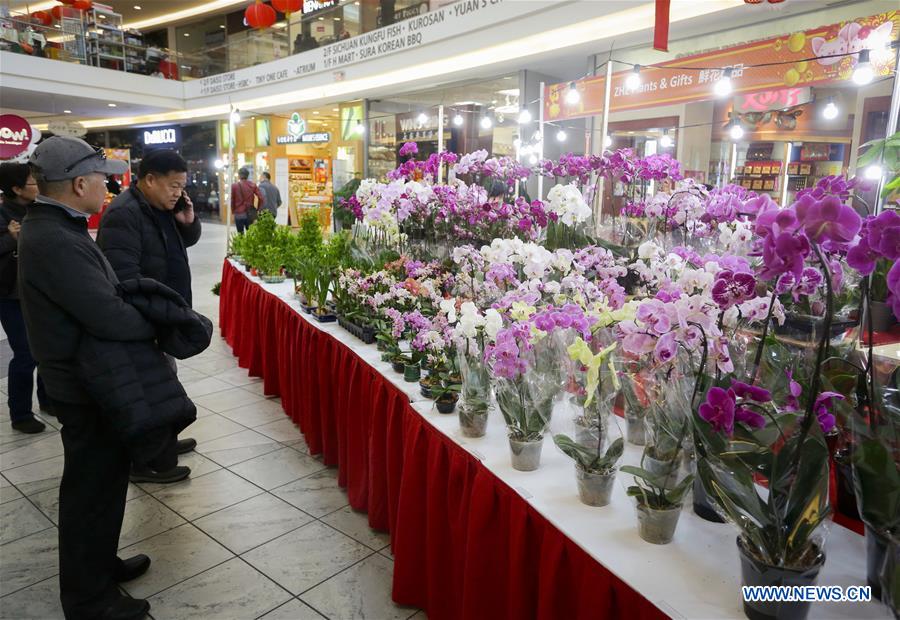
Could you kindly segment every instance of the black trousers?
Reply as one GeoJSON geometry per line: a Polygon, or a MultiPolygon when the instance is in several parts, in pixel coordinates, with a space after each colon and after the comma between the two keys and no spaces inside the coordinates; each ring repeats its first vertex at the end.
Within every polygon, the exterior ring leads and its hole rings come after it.
{"type": "Polygon", "coordinates": [[[114,578],[119,537],[124,515],[130,468],[129,453],[95,405],[74,405],[54,401],[52,405],[62,425],[61,435],[64,448],[64,470],[60,490],[59,513],[59,554],[61,602],[67,620],[80,620],[94,617],[120,595],[114,578]]]}

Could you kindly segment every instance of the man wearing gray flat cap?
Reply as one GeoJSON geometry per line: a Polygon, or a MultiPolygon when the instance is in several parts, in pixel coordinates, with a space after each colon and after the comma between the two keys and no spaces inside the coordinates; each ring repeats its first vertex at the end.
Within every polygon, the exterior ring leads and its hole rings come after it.
{"type": "Polygon", "coordinates": [[[54,411],[62,425],[61,434],[64,451],[64,467],[59,496],[59,560],[61,601],[66,618],[138,619],[150,610],[147,601],[123,596],[116,584],[143,575],[151,562],[145,555],[122,560],[116,557],[130,472],[130,454],[97,403],[86,389],[76,354],[83,336],[125,342],[152,340],[157,332],[138,310],[118,296],[116,274],[87,231],[87,218],[101,209],[106,193],[107,175],[124,173],[128,163],[106,159],[104,152],[79,139],[54,136],[42,142],[29,159],[40,193],[23,220],[18,246],[20,295],[30,344],[54,411]]]}

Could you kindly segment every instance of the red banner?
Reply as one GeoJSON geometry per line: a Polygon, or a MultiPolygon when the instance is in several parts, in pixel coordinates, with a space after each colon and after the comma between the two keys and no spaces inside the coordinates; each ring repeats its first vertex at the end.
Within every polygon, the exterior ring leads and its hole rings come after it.
{"type": "MultiPolygon", "coordinates": [[[[835,56],[871,49],[870,57],[876,76],[889,75],[893,70],[895,52],[888,46],[900,30],[900,11],[891,11],[876,15],[706,53],[685,57],[651,66],[641,67],[641,86],[634,90],[626,89],[625,81],[631,69],[612,75],[611,110],[618,111],[714,99],[713,87],[725,68],[732,68],[733,92],[737,94],[792,88],[800,88],[849,79],[857,62],[857,55],[835,56]],[[765,63],[786,63],[759,67],[749,67],[765,63]]],[[[565,94],[570,82],[549,85],[544,92],[545,120],[552,121],[602,114],[605,88],[605,76],[593,76],[574,82],[581,96],[577,105],[565,102],[565,94]]]]}
{"type": "Polygon", "coordinates": [[[35,134],[34,130],[28,121],[20,116],[9,114],[2,114],[0,118],[0,160],[10,160],[26,152],[35,140],[35,134]]]}

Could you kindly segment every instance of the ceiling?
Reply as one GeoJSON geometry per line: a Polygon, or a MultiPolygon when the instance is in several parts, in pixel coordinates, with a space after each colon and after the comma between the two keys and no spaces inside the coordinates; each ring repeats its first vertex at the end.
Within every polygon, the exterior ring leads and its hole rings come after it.
{"type": "Polygon", "coordinates": [[[100,114],[128,116],[138,114],[147,114],[166,111],[158,107],[138,105],[118,102],[115,109],[109,107],[107,103],[98,99],[67,96],[16,89],[1,89],[0,94],[0,110],[4,113],[20,114],[35,122],[42,122],[49,118],[70,117],[64,110],[70,110],[72,120],[95,117],[100,114]]]}
{"type": "MultiPolygon", "coordinates": [[[[125,24],[144,20],[164,17],[175,12],[193,8],[208,4],[211,0],[105,0],[102,4],[111,6],[114,12],[122,14],[125,24]],[[140,7],[139,11],[134,7],[140,7]]],[[[50,2],[42,0],[0,0],[0,6],[5,6],[8,1],[11,11],[22,13],[35,10],[38,5],[56,6],[59,2],[50,2]]],[[[212,8],[210,12],[224,12],[220,5],[227,4],[220,1],[212,8]]],[[[246,0],[236,0],[231,4],[238,5],[247,4],[246,0]]],[[[232,10],[236,7],[226,7],[228,11],[232,10]]],[[[44,6],[37,7],[46,10],[44,6]]]]}

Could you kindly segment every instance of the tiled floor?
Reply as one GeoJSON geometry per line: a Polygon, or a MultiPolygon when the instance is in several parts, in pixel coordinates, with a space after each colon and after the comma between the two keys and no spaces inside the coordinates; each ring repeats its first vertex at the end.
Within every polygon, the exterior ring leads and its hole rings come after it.
{"type": "MultiPolygon", "coordinates": [[[[179,363],[179,375],[198,407],[198,419],[186,434],[199,440],[196,452],[181,459],[194,472],[189,480],[173,485],[131,485],[120,542],[121,557],[146,552],[154,562],[146,576],[124,585],[129,594],[150,599],[154,619],[288,620],[363,618],[378,619],[425,617],[423,612],[395,605],[390,599],[393,564],[388,535],[369,529],[366,516],[350,509],[335,472],[310,455],[299,431],[282,413],[278,399],[262,397],[260,383],[237,366],[226,344],[217,336],[207,352],[179,363]]],[[[47,419],[50,429],[40,436],[26,436],[13,431],[5,419],[0,426],[0,619],[53,619],[62,617],[58,596],[57,532],[57,495],[62,466],[62,446],[54,418],[47,419]]],[[[206,225],[201,243],[190,251],[196,308],[217,322],[219,301],[208,291],[220,276],[225,244],[223,227],[206,225]]],[[[5,394],[6,378],[2,378],[0,388],[5,394]]]]}

